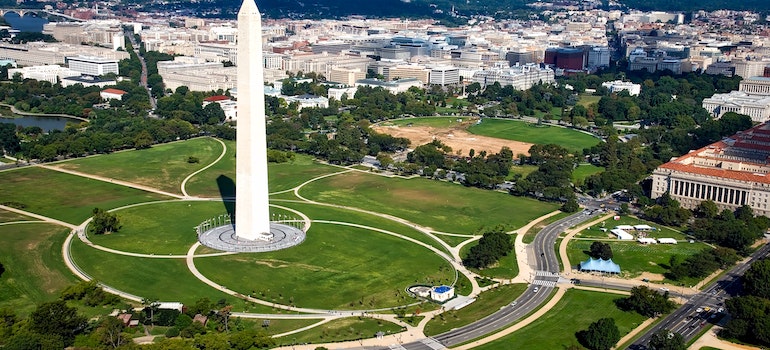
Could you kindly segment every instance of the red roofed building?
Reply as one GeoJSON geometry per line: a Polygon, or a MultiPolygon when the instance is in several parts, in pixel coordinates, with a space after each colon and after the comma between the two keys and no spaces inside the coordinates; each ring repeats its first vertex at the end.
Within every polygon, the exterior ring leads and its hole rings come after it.
{"type": "Polygon", "coordinates": [[[122,90],[112,88],[108,88],[106,89],[101,91],[100,94],[101,98],[107,100],[111,99],[115,99],[122,100],[123,95],[124,95],[128,92],[126,92],[122,90]]]}
{"type": "Polygon", "coordinates": [[[222,95],[217,95],[204,98],[202,106],[205,108],[208,104],[215,103],[219,104],[224,112],[227,121],[233,121],[237,119],[237,102],[231,99],[231,97],[222,95]]]}
{"type": "Polygon", "coordinates": [[[770,124],[765,123],[738,133],[730,137],[697,150],[692,151],[658,167],[653,173],[652,198],[658,198],[667,192],[685,208],[692,209],[702,202],[709,199],[715,202],[720,209],[734,210],[743,205],[749,205],[756,215],[770,216],[770,162],[770,124]]]}

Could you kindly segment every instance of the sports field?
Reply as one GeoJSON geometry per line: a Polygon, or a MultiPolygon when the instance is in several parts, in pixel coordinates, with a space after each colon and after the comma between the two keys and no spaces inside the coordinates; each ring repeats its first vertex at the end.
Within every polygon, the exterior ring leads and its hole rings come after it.
{"type": "Polygon", "coordinates": [[[601,141],[593,136],[571,129],[546,125],[537,125],[517,120],[509,120],[485,118],[482,123],[470,126],[467,130],[474,134],[479,135],[511,140],[515,140],[535,144],[556,144],[566,148],[576,154],[582,154],[583,149],[597,144],[601,141]]]}

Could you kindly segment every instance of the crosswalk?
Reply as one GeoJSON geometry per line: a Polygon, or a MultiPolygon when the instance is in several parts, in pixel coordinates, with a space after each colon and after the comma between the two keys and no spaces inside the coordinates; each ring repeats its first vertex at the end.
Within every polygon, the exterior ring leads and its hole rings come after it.
{"type": "Polygon", "coordinates": [[[559,277],[559,273],[553,273],[555,272],[537,270],[536,272],[535,270],[535,276],[542,277],[559,277]]]}
{"type": "Polygon", "coordinates": [[[408,350],[402,346],[403,345],[397,344],[392,344],[387,347],[391,350],[408,350]]]}
{"type": "Polygon", "coordinates": [[[537,280],[537,279],[533,281],[532,282],[533,285],[538,285],[548,287],[555,287],[557,283],[557,281],[541,280],[537,280]]]}
{"type": "Polygon", "coordinates": [[[429,347],[434,350],[439,350],[446,349],[446,347],[435,339],[433,338],[426,338],[420,340],[421,342],[429,347]]]}

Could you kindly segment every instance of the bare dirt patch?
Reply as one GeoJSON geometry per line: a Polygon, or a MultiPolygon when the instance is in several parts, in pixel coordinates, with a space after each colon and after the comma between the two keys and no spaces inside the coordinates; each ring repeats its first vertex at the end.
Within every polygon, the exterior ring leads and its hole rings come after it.
{"type": "Polygon", "coordinates": [[[514,156],[521,154],[528,155],[528,150],[534,144],[522,142],[477,135],[469,133],[466,129],[472,122],[465,122],[452,127],[444,128],[438,128],[427,126],[373,126],[372,128],[378,132],[388,134],[395,137],[403,137],[410,140],[412,148],[421,145],[429,143],[436,139],[452,148],[452,152],[456,154],[460,151],[460,155],[468,155],[470,150],[473,149],[478,153],[485,150],[488,154],[497,153],[505,146],[509,147],[513,152],[514,156]]]}
{"type": "Polygon", "coordinates": [[[640,275],[635,278],[637,280],[641,280],[646,279],[650,281],[663,281],[665,277],[663,274],[652,273],[648,272],[644,272],[640,275]]]}

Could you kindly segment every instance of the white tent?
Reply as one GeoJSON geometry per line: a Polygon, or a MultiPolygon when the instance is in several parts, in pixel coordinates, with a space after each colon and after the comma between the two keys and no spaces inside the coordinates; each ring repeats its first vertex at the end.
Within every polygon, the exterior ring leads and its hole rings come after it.
{"type": "Polygon", "coordinates": [[[664,244],[677,244],[677,243],[676,239],[672,238],[659,238],[658,241],[659,243],[664,244]]]}
{"type": "Polygon", "coordinates": [[[633,240],[633,236],[627,232],[622,229],[616,229],[618,228],[611,230],[610,232],[616,235],[618,239],[623,240],[633,240]]]}
{"type": "Polygon", "coordinates": [[[655,244],[659,242],[654,239],[655,238],[645,238],[639,237],[641,238],[637,238],[637,242],[641,243],[642,244],[655,244]]]}

